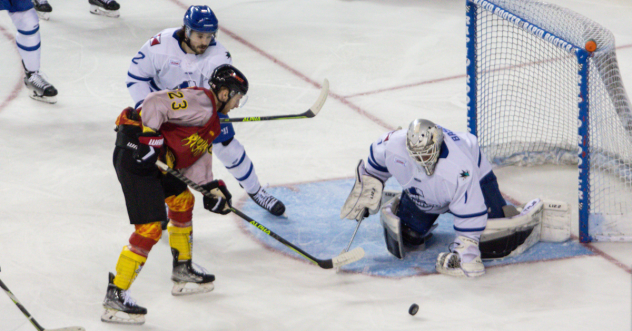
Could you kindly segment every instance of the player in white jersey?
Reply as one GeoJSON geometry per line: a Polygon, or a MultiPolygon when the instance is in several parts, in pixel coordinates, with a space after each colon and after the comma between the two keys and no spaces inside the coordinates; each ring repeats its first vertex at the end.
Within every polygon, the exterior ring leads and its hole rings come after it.
{"type": "Polygon", "coordinates": [[[387,133],[371,145],[367,164],[361,161],[356,172],[357,181],[341,212],[341,217],[359,220],[380,210],[383,183],[392,176],[403,188],[402,193],[381,207],[381,220],[385,230],[385,237],[388,251],[402,260],[405,254],[404,246],[411,247],[424,245],[429,238],[439,215],[448,212],[454,215],[454,227],[456,238],[448,253],[440,253],[436,267],[438,272],[455,276],[477,277],[485,273],[481,258],[495,258],[518,254],[540,240],[541,221],[545,207],[543,202],[537,199],[526,205],[520,214],[514,206],[508,206],[500,193],[496,177],[489,162],[481,152],[476,137],[468,133],[456,133],[423,119],[417,119],[410,124],[408,130],[398,130],[387,133]],[[502,220],[489,231],[485,231],[488,224],[488,218],[502,220]],[[486,236],[481,243],[481,234],[486,236]]]}
{"type": "Polygon", "coordinates": [[[20,54],[25,72],[24,82],[26,86],[31,92],[30,97],[35,100],[50,103],[56,103],[57,89],[45,79],[40,72],[41,41],[39,30],[39,20],[37,15],[30,0],[0,0],[0,11],[7,10],[17,30],[16,39],[19,54],[20,54]]]}
{"type": "MultiPolygon", "coordinates": [[[[211,9],[207,6],[191,6],[185,14],[183,27],[163,30],[144,44],[130,65],[126,82],[137,109],[149,93],[167,89],[171,90],[195,86],[209,88],[208,82],[214,70],[220,65],[232,63],[231,55],[223,45],[215,39],[218,29],[218,21],[211,9]]],[[[285,208],[283,203],[265,191],[260,183],[252,162],[246,153],[242,144],[234,138],[235,132],[231,123],[222,123],[221,133],[213,142],[214,153],[254,201],[263,208],[277,216],[284,214],[285,208]]],[[[220,118],[228,118],[227,110],[220,114],[220,118]]]]}

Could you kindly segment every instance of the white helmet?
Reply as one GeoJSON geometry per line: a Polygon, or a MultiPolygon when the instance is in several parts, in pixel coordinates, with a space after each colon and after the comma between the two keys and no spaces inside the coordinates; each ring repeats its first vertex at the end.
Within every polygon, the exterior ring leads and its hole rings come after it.
{"type": "Polygon", "coordinates": [[[429,120],[421,119],[417,119],[410,123],[407,133],[406,147],[409,154],[420,166],[424,168],[427,175],[431,176],[434,172],[439,155],[441,151],[441,147],[443,140],[443,133],[442,129],[429,120]]]}

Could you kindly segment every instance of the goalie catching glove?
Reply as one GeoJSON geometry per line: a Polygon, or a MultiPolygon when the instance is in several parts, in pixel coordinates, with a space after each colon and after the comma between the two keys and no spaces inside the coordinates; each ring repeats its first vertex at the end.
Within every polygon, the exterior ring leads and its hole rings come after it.
{"type": "Polygon", "coordinates": [[[363,160],[360,161],[356,169],[356,181],[348,197],[341,210],[340,217],[342,219],[360,220],[378,212],[380,207],[384,184],[378,179],[372,176],[366,172],[363,160]]]}
{"type": "Polygon", "coordinates": [[[225,184],[222,180],[215,180],[211,182],[201,186],[203,188],[207,191],[211,193],[214,197],[209,197],[205,195],[203,199],[204,208],[212,212],[217,213],[224,215],[230,213],[231,209],[231,200],[232,196],[228,190],[225,184]]]}

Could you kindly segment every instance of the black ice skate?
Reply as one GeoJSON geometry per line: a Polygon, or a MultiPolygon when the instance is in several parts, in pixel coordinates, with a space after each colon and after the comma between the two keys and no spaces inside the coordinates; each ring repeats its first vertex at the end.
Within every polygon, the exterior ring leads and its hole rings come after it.
{"type": "Polygon", "coordinates": [[[254,194],[249,194],[250,197],[260,206],[265,209],[272,214],[276,216],[282,216],[285,212],[285,208],[284,204],[273,196],[268,193],[262,187],[254,194]]]}
{"type": "Polygon", "coordinates": [[[58,92],[53,85],[46,81],[38,71],[25,71],[25,75],[24,82],[27,88],[32,91],[31,98],[35,100],[53,104],[56,103],[56,96],[58,92]]]}
{"type": "Polygon", "coordinates": [[[142,325],[145,321],[145,316],[147,312],[146,308],[137,305],[134,300],[130,297],[129,292],[118,287],[113,283],[114,277],[113,273],[109,273],[109,282],[105,298],[103,304],[105,311],[101,317],[101,321],[109,323],[142,325]]]}
{"type": "Polygon", "coordinates": [[[197,265],[194,266],[202,269],[199,271],[195,269],[191,260],[178,261],[179,254],[178,250],[172,248],[173,260],[173,268],[171,280],[175,283],[172,290],[172,295],[177,296],[188,295],[209,292],[214,289],[213,281],[215,280],[215,275],[207,273],[207,271],[197,265]],[[194,284],[198,286],[186,288],[186,284],[194,284]]]}
{"type": "Polygon", "coordinates": [[[90,6],[91,4],[90,12],[93,14],[116,18],[120,16],[119,12],[120,6],[116,1],[112,0],[89,0],[90,6]]]}
{"type": "Polygon", "coordinates": [[[52,7],[48,2],[48,0],[32,0],[32,2],[39,18],[43,20],[49,20],[50,13],[52,12],[52,7]]]}

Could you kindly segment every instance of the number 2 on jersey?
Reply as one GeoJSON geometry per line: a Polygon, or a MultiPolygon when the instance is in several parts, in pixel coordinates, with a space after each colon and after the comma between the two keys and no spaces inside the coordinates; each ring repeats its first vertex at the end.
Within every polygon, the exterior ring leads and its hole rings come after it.
{"type": "Polygon", "coordinates": [[[183,99],[183,96],[182,92],[168,92],[168,97],[171,99],[177,98],[178,99],[182,99],[182,101],[178,103],[175,101],[171,103],[171,107],[175,112],[175,110],[186,109],[188,106],[187,100],[183,99]]]}

